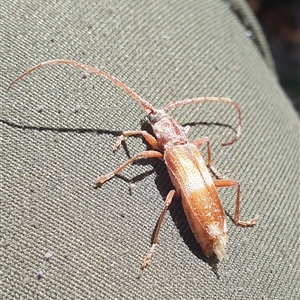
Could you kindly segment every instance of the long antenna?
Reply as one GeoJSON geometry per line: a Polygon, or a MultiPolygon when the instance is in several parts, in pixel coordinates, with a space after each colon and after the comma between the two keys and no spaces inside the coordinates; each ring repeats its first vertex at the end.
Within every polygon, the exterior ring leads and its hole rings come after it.
{"type": "Polygon", "coordinates": [[[94,68],[94,67],[77,62],[69,60],[61,59],[57,59],[55,60],[51,60],[40,63],[34,66],[27,70],[16,78],[8,87],[9,89],[18,81],[32,72],[42,67],[49,65],[60,65],[64,64],[67,65],[71,65],[77,68],[81,69],[86,70],[97,75],[105,78],[112,82],[116,85],[123,89],[126,93],[137,101],[143,108],[147,114],[156,112],[150,103],[143,99],[139,96],[131,89],[114,76],[110,75],[103,71],[99,69],[94,68]]]}

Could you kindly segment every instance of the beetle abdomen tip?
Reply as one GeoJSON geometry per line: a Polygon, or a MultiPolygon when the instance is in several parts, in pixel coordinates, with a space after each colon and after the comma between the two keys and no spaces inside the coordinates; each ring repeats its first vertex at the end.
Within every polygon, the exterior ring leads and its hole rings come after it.
{"type": "Polygon", "coordinates": [[[219,260],[222,261],[224,259],[228,259],[228,257],[226,253],[225,246],[226,248],[227,239],[228,241],[227,235],[222,235],[224,236],[220,236],[215,240],[213,248],[214,248],[214,252],[215,252],[219,260]]]}

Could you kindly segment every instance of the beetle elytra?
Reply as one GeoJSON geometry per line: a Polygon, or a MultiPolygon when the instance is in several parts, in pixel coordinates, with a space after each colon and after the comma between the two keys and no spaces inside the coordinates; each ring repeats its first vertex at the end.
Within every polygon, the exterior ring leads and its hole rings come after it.
{"type": "Polygon", "coordinates": [[[210,141],[208,137],[203,137],[188,143],[187,134],[189,127],[183,127],[167,114],[167,112],[178,107],[203,102],[222,102],[230,104],[236,109],[238,116],[238,127],[236,135],[230,140],[222,144],[223,146],[233,144],[241,134],[241,112],[239,106],[229,98],[203,97],[183,100],[176,102],[172,102],[163,109],[156,109],[148,102],[140,97],[132,90],[119,80],[99,69],[74,61],[59,59],[41,63],[29,69],[19,76],[10,84],[9,88],[19,80],[36,69],[48,65],[56,65],[61,64],[70,65],[90,72],[105,78],[121,88],[139,103],[146,113],[154,132],[154,136],[145,131],[125,131],[118,139],[114,148],[115,152],[126,137],[135,136],[142,136],[153,149],[138,153],[115,170],[103,176],[97,177],[96,184],[101,185],[106,181],[118,174],[127,166],[137,159],[157,158],[165,162],[172,182],[175,188],[168,193],[153,236],[151,248],[142,263],[142,270],[149,265],[158,241],[158,236],[163,219],[175,195],[180,196],[187,219],[196,239],[206,256],[211,256],[214,252],[220,260],[227,258],[225,247],[228,240],[226,220],[224,211],[216,189],[222,187],[237,187],[234,220],[237,225],[244,226],[251,226],[255,224],[257,217],[247,221],[241,221],[239,217],[240,211],[240,185],[238,181],[226,178],[213,167],[210,146],[210,141]],[[207,145],[207,162],[206,164],[199,150],[199,145],[207,145]],[[214,174],[217,179],[213,179],[209,170],[214,174]]]}

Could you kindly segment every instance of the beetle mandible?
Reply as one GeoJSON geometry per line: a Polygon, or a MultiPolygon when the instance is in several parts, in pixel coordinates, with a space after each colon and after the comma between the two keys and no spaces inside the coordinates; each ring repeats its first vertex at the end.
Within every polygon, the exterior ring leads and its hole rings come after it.
{"type": "Polygon", "coordinates": [[[70,65],[90,72],[105,78],[121,88],[139,103],[146,113],[149,122],[153,128],[154,136],[145,131],[124,131],[115,144],[114,151],[118,149],[125,137],[134,136],[142,136],[153,149],[138,153],[115,170],[103,176],[97,177],[96,184],[101,185],[105,182],[121,172],[126,166],[139,159],[158,158],[166,164],[171,180],[175,188],[168,193],[153,236],[151,248],[142,263],[142,270],[149,265],[158,241],[158,236],[163,219],[175,195],[181,197],[184,211],[190,226],[198,243],[207,257],[215,253],[220,261],[227,258],[225,247],[228,240],[226,220],[224,211],[216,188],[233,186],[237,188],[234,219],[236,224],[242,226],[251,226],[255,224],[257,217],[247,221],[241,221],[239,217],[240,211],[240,185],[237,180],[227,179],[213,167],[210,146],[210,141],[208,137],[202,137],[190,143],[187,138],[188,126],[183,127],[167,114],[170,110],[178,107],[203,102],[223,102],[234,106],[238,115],[238,127],[236,135],[229,141],[222,143],[223,146],[232,144],[238,139],[241,133],[241,112],[239,106],[232,100],[228,98],[208,97],[193,98],[170,103],[163,109],[156,109],[149,103],[115,77],[110,75],[103,71],[81,63],[69,60],[57,59],[44,62],[30,68],[20,75],[10,84],[8,89],[19,80],[35,70],[46,65],[56,65],[61,64],[70,65]],[[207,148],[207,165],[205,162],[198,147],[205,144],[207,148]],[[218,178],[213,180],[209,170],[218,178]]]}

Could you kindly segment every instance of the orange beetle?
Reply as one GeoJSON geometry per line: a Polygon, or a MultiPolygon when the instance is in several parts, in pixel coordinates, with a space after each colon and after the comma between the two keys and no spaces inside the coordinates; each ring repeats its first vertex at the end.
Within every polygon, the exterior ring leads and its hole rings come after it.
{"type": "Polygon", "coordinates": [[[158,158],[165,162],[172,182],[175,188],[168,193],[152,241],[152,245],[148,254],[142,263],[142,269],[148,266],[153,255],[163,218],[175,195],[181,197],[185,214],[197,241],[201,247],[204,253],[208,257],[215,253],[220,261],[227,258],[225,247],[228,240],[226,220],[224,211],[216,189],[218,187],[226,187],[237,186],[237,193],[234,220],[236,224],[243,226],[251,226],[255,224],[257,217],[247,221],[239,220],[240,204],[240,185],[238,181],[230,179],[226,179],[212,166],[212,162],[209,138],[205,137],[196,140],[190,143],[187,138],[188,126],[183,127],[166,113],[177,107],[202,102],[224,102],[233,105],[237,111],[239,120],[237,134],[229,141],[222,144],[223,146],[233,144],[241,134],[241,112],[237,104],[229,98],[204,97],[188,99],[169,104],[163,109],[156,109],[149,103],[141,98],[132,90],[116,78],[100,70],[84,64],[68,60],[58,59],[40,63],[24,72],[10,84],[9,88],[20,79],[35,70],[46,65],[67,64],[94,73],[111,81],[122,89],[139,103],[147,114],[155,136],[150,135],[147,131],[126,131],[119,137],[113,151],[118,148],[125,137],[140,135],[155,149],[144,151],[134,156],[112,172],[104,176],[98,177],[95,184],[100,185],[120,172],[124,168],[137,159],[152,158],[158,158]],[[206,164],[198,148],[202,143],[207,145],[208,162],[206,164]],[[209,170],[218,178],[214,181],[209,170]]]}

